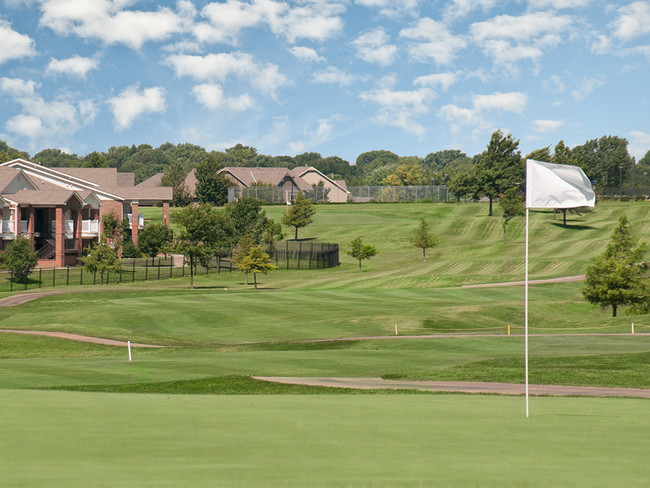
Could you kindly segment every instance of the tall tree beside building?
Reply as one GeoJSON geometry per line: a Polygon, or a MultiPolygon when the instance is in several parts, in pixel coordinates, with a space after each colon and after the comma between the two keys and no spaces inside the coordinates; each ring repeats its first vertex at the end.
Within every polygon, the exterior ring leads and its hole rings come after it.
{"type": "Polygon", "coordinates": [[[313,216],[315,212],[315,206],[310,200],[306,198],[302,191],[300,191],[294,200],[294,201],[287,209],[282,218],[282,224],[295,228],[295,240],[298,240],[298,229],[304,227],[313,222],[313,216]]]}
{"type": "Polygon", "coordinates": [[[219,206],[225,205],[228,200],[228,189],[231,185],[229,181],[224,177],[216,173],[222,166],[221,161],[215,153],[211,153],[196,167],[195,174],[197,179],[196,190],[196,196],[200,203],[206,204],[207,203],[219,206]]]}
{"type": "Polygon", "coordinates": [[[646,247],[644,243],[638,244],[638,238],[632,235],[628,218],[622,215],[606,249],[600,256],[592,260],[586,271],[585,286],[582,291],[585,299],[591,303],[600,305],[604,309],[611,306],[613,317],[616,317],[618,307],[628,305],[643,307],[647,307],[650,294],[650,279],[647,265],[644,261],[646,247]]]}
{"type": "Polygon", "coordinates": [[[19,236],[10,243],[7,247],[7,251],[2,260],[2,264],[4,268],[9,270],[11,275],[11,279],[21,282],[25,282],[27,278],[37,264],[38,260],[38,256],[36,252],[32,251],[31,243],[26,237],[19,236]]]}
{"type": "Polygon", "coordinates": [[[510,133],[505,137],[501,131],[497,130],[492,135],[486,150],[482,153],[480,159],[475,168],[476,181],[479,194],[489,199],[489,215],[493,216],[493,200],[510,188],[518,187],[525,182],[525,165],[518,149],[519,141],[514,139],[510,133]]]}

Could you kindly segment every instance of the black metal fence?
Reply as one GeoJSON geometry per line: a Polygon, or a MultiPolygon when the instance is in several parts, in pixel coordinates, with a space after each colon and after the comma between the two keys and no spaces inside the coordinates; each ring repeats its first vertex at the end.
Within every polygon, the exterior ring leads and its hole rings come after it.
{"type": "MultiPolygon", "coordinates": [[[[0,292],[7,292],[65,286],[90,286],[104,284],[114,284],[175,278],[182,278],[189,275],[189,267],[182,258],[170,256],[166,258],[156,258],[122,259],[122,266],[119,272],[103,273],[90,273],[80,266],[70,266],[63,268],[38,268],[32,271],[25,283],[12,280],[8,271],[0,272],[0,292]]],[[[281,269],[319,269],[333,267],[339,265],[339,244],[323,243],[311,241],[285,241],[276,246],[269,254],[273,263],[281,269]]],[[[236,271],[238,269],[232,264],[232,254],[214,256],[208,267],[198,266],[195,274],[205,274],[236,271]]]]}

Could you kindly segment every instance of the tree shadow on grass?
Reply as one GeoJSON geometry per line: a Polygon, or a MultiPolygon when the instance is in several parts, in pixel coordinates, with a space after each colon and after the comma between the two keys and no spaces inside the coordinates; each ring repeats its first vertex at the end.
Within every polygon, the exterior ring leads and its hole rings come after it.
{"type": "Polygon", "coordinates": [[[565,226],[560,222],[552,222],[551,225],[561,228],[571,230],[593,230],[597,228],[590,225],[575,224],[569,223],[565,226]]]}

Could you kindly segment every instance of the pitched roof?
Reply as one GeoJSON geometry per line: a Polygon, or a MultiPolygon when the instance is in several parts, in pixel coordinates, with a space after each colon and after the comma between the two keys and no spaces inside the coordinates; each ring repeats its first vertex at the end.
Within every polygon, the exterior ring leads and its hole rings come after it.
{"type": "Polygon", "coordinates": [[[162,186],[161,185],[163,175],[163,173],[158,173],[143,181],[137,185],[136,186],[140,188],[149,188],[162,186]]]}
{"type": "Polygon", "coordinates": [[[7,167],[0,167],[0,191],[5,189],[21,172],[21,170],[15,168],[7,167]]]}
{"type": "Polygon", "coordinates": [[[225,173],[237,182],[244,186],[249,187],[256,184],[266,184],[278,186],[291,174],[287,168],[268,167],[257,168],[247,167],[225,167],[218,171],[218,175],[225,173]]]}
{"type": "Polygon", "coordinates": [[[57,190],[21,190],[14,194],[6,196],[6,199],[17,203],[21,205],[30,205],[34,206],[43,205],[51,206],[58,205],[65,205],[72,197],[76,196],[79,200],[83,201],[82,197],[77,192],[70,190],[61,189],[57,190]]]}

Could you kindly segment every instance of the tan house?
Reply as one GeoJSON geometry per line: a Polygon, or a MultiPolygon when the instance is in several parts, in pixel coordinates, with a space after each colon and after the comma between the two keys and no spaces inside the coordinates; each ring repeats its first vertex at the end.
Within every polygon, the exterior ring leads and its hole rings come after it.
{"type": "Polygon", "coordinates": [[[138,212],[141,206],[163,205],[163,223],[169,224],[169,207],[172,197],[172,187],[135,187],[133,173],[118,173],[115,168],[49,168],[20,158],[0,164],[0,203],[2,207],[2,236],[0,250],[18,236],[23,235],[33,242],[34,249],[39,255],[39,266],[57,267],[77,264],[83,247],[98,241],[101,234],[101,216],[111,213],[120,219],[128,219],[131,239],[137,245],[139,230],[144,227],[144,217],[138,212]]]}
{"type": "MultiPolygon", "coordinates": [[[[350,193],[346,189],[345,182],[331,179],[313,167],[297,167],[293,169],[268,167],[259,168],[245,167],[225,167],[217,172],[231,181],[240,189],[258,186],[270,186],[278,189],[282,201],[292,201],[300,190],[307,195],[313,194],[319,198],[326,198],[328,202],[346,203],[350,193]]],[[[188,179],[185,186],[189,186],[188,179]]],[[[194,186],[196,180],[194,176],[194,186]]]]}

